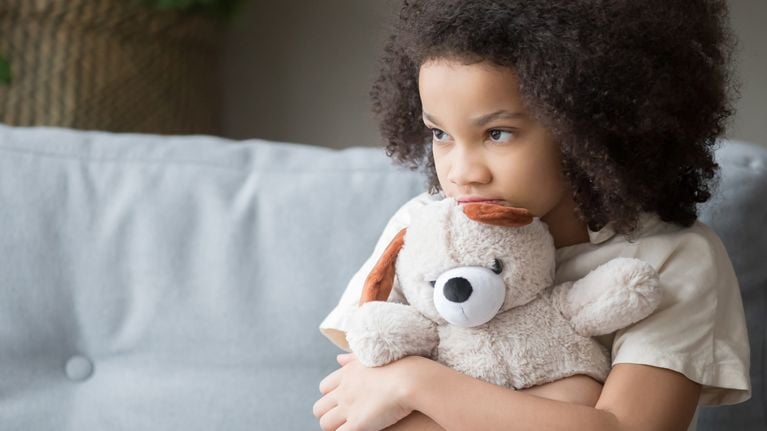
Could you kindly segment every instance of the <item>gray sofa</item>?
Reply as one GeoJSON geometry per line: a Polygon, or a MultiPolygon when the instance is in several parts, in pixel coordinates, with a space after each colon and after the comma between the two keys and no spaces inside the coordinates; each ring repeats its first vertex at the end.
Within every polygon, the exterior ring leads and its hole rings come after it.
{"type": "MultiPolygon", "coordinates": [[[[348,279],[366,258],[389,216],[405,201],[425,189],[421,176],[393,166],[380,149],[358,148],[338,151],[303,145],[252,140],[239,142],[204,136],[161,136],[99,133],[47,128],[14,128],[0,125],[0,362],[0,430],[301,430],[320,429],[311,412],[321,378],[334,369],[337,350],[316,328],[337,301],[348,279]]],[[[744,405],[701,410],[698,430],[765,430],[764,359],[767,274],[767,149],[730,141],[716,154],[723,167],[722,183],[714,202],[704,208],[702,218],[721,235],[731,255],[742,286],[751,337],[754,397],[744,405]]]]}

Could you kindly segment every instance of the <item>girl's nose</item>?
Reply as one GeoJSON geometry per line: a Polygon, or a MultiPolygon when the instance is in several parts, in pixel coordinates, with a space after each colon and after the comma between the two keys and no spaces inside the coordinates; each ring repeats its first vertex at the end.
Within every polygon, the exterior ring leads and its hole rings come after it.
{"type": "Polygon", "coordinates": [[[458,186],[464,186],[485,184],[489,183],[492,177],[491,173],[482,157],[469,151],[460,151],[455,153],[455,157],[452,161],[448,175],[448,180],[452,183],[458,186]]]}

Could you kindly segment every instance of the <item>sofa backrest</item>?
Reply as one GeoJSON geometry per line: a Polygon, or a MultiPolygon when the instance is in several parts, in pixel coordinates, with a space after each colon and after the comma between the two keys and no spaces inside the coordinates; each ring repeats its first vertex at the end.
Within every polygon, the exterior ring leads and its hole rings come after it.
{"type": "Polygon", "coordinates": [[[721,238],[727,249],[740,284],[746,316],[751,350],[751,368],[752,398],[744,403],[731,406],[712,408],[701,408],[699,412],[698,431],[743,430],[767,430],[767,399],[765,395],[765,346],[767,315],[767,148],[730,140],[719,147],[716,158],[721,167],[719,186],[711,200],[700,207],[700,219],[713,228],[721,238]]]}

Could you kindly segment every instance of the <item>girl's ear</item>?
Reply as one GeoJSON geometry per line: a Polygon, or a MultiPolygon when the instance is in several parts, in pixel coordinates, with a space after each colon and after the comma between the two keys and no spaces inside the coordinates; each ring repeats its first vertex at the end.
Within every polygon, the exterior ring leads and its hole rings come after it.
{"type": "Polygon", "coordinates": [[[469,218],[478,222],[497,226],[512,227],[520,227],[532,223],[533,217],[528,210],[524,209],[489,203],[467,203],[463,205],[463,211],[469,218]]]}
{"type": "Polygon", "coordinates": [[[389,244],[373,269],[366,279],[359,305],[372,301],[387,301],[393,286],[395,274],[395,264],[399,253],[404,243],[406,228],[400,231],[389,244]]]}

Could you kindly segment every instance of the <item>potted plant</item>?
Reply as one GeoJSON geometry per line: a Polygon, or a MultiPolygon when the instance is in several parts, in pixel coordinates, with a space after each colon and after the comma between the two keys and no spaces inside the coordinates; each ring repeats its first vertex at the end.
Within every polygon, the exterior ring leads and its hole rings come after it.
{"type": "Polygon", "coordinates": [[[126,132],[218,134],[218,123],[215,113],[216,62],[222,26],[244,0],[40,0],[34,1],[17,0],[0,3],[0,63],[0,109],[0,122],[21,126],[42,125],[126,132]]]}

